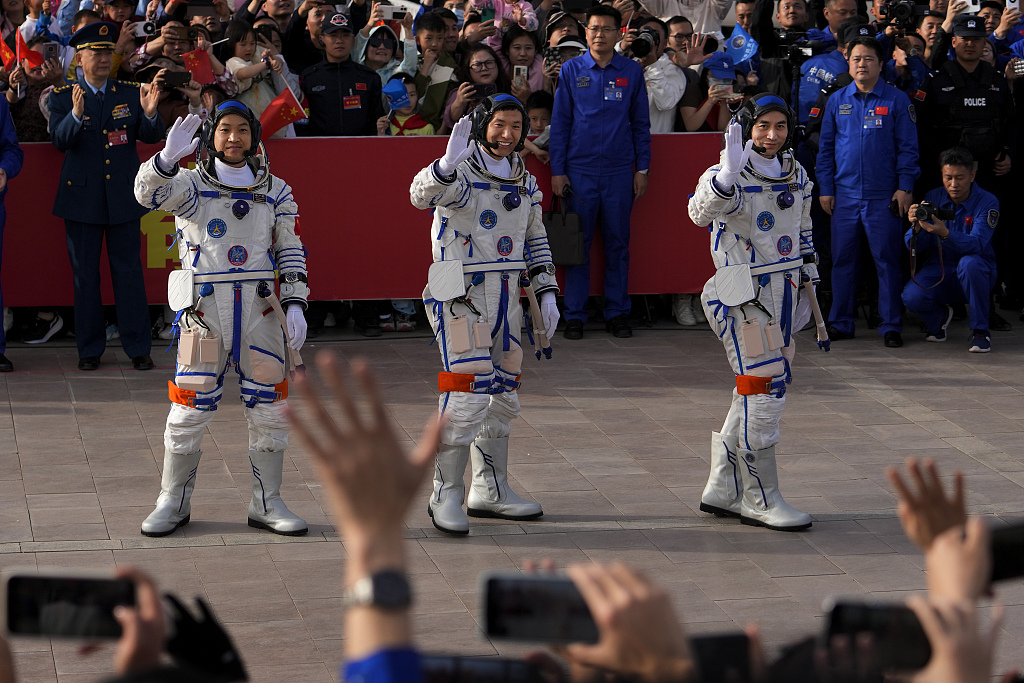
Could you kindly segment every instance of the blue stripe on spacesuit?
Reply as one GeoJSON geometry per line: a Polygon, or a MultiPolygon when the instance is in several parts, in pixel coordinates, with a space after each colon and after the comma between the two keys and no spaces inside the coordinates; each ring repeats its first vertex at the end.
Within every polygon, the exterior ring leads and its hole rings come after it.
{"type": "Polygon", "coordinates": [[[298,213],[284,212],[276,212],[275,215],[276,218],[287,217],[296,217],[300,215],[298,213]]]}
{"type": "Polygon", "coordinates": [[[729,319],[729,327],[734,345],[740,372],[737,374],[746,374],[742,358],[743,358],[735,331],[735,320],[732,318],[729,319]]]}
{"type": "Polygon", "coordinates": [[[272,357],[284,364],[284,359],[272,352],[262,348],[250,344],[249,349],[257,351],[263,353],[272,357]]]}
{"type": "Polygon", "coordinates": [[[445,231],[447,225],[448,219],[447,217],[442,217],[440,221],[440,228],[436,239],[440,239],[443,235],[445,231]]]}
{"type": "Polygon", "coordinates": [[[240,358],[241,322],[242,313],[241,306],[241,291],[242,287],[240,283],[235,283],[233,286],[234,291],[233,312],[233,329],[232,352],[232,360],[234,364],[238,365],[240,358]]]}
{"type": "Polygon", "coordinates": [[[790,344],[792,317],[792,292],[793,284],[791,275],[786,273],[785,278],[782,308],[781,324],[786,347],[790,344]]]}
{"type": "MultiPolygon", "coordinates": [[[[746,445],[746,450],[752,450],[749,443],[748,428],[748,398],[745,394],[743,397],[744,415],[744,441],[746,445]]],[[[748,469],[749,472],[749,465],[747,465],[748,469]]]]}
{"type": "Polygon", "coordinates": [[[193,259],[191,264],[192,268],[196,267],[200,255],[201,249],[201,245],[197,245],[195,248],[195,255],[193,259]]]}
{"type": "Polygon", "coordinates": [[[481,361],[491,362],[491,356],[480,356],[482,357],[465,358],[461,359],[457,359],[450,362],[453,366],[457,364],[481,361]]]}
{"type": "MultiPolygon", "coordinates": [[[[499,301],[499,305],[494,326],[492,327],[491,334],[492,339],[496,338],[504,323],[505,331],[508,327],[507,317],[508,299],[508,278],[507,274],[502,274],[503,286],[499,301]]],[[[507,341],[503,340],[503,350],[508,350],[507,341]]]]}

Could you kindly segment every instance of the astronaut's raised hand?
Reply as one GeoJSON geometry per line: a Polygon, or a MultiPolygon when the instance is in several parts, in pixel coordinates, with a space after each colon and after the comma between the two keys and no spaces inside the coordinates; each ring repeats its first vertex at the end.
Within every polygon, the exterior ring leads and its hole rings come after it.
{"type": "Polygon", "coordinates": [[[438,162],[438,166],[441,173],[447,176],[453,173],[458,165],[470,157],[473,151],[469,144],[472,128],[472,123],[469,116],[463,116],[454,126],[450,136],[445,154],[438,162]]]}
{"type": "Polygon", "coordinates": [[[541,294],[540,303],[541,315],[546,337],[550,340],[555,333],[560,316],[556,301],[556,296],[554,291],[547,291],[541,294]]]}
{"type": "Polygon", "coordinates": [[[288,330],[289,346],[296,351],[300,350],[305,341],[307,333],[307,324],[305,320],[302,305],[293,303],[288,306],[286,317],[288,330]]]}
{"type": "Polygon", "coordinates": [[[183,118],[178,116],[168,133],[164,148],[159,155],[162,168],[172,169],[181,158],[195,151],[199,141],[195,135],[202,123],[202,119],[198,115],[188,114],[183,118]]]}
{"type": "Polygon", "coordinates": [[[725,153],[722,159],[722,166],[714,180],[715,184],[723,191],[729,192],[748,161],[753,144],[752,139],[743,144],[743,133],[742,126],[734,120],[729,126],[725,135],[725,153]]]}

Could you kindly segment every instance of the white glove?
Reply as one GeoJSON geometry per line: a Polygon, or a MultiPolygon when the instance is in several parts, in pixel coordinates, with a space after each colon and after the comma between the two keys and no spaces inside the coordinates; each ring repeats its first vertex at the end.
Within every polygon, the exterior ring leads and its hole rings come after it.
{"type": "Polygon", "coordinates": [[[174,167],[181,158],[194,152],[198,144],[199,140],[195,135],[202,123],[202,119],[198,115],[189,114],[183,119],[179,116],[168,133],[164,148],[159,154],[162,168],[166,170],[174,167]]]}
{"type": "Polygon", "coordinates": [[[300,350],[304,343],[307,333],[307,324],[304,318],[303,309],[301,305],[292,303],[288,307],[286,318],[287,318],[288,335],[290,339],[290,347],[296,351],[300,350]]]}
{"type": "Polygon", "coordinates": [[[542,293],[540,300],[541,315],[546,337],[550,340],[555,333],[560,316],[556,301],[556,295],[552,290],[542,293]]]}
{"type": "Polygon", "coordinates": [[[748,161],[753,144],[751,139],[744,145],[742,139],[742,127],[739,123],[734,121],[729,126],[725,136],[725,152],[721,169],[717,174],[714,180],[719,189],[725,192],[729,192],[748,161]]]}
{"type": "Polygon", "coordinates": [[[468,115],[461,118],[454,126],[448,142],[445,154],[438,162],[438,169],[445,176],[450,176],[455,170],[458,165],[470,157],[473,151],[469,144],[470,136],[472,129],[472,123],[468,115]]]}

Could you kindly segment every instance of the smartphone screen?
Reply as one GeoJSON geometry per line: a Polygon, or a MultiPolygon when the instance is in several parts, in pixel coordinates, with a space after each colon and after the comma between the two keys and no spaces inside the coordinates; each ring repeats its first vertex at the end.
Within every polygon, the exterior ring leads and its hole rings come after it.
{"type": "Polygon", "coordinates": [[[877,660],[882,670],[914,670],[922,668],[927,664],[931,656],[930,644],[915,614],[907,607],[899,603],[877,605],[851,602],[840,602],[833,607],[829,619],[828,636],[843,635],[853,636],[858,633],[868,632],[874,635],[877,660]]]}
{"type": "Polygon", "coordinates": [[[1024,522],[1015,525],[994,529],[991,534],[992,562],[992,569],[991,582],[1024,576],[1024,522]]]}
{"type": "Polygon", "coordinates": [[[122,628],[113,615],[114,607],[122,605],[135,606],[135,587],[133,581],[122,579],[83,578],[28,575],[14,575],[7,580],[6,611],[7,631],[13,635],[99,639],[118,639],[121,635],[122,628]]]}
{"type": "Polygon", "coordinates": [[[523,66],[518,65],[514,67],[514,78],[521,81],[522,83],[526,83],[528,76],[528,66],[523,66]]]}
{"type": "Polygon", "coordinates": [[[502,659],[475,657],[425,655],[420,658],[424,683],[543,683],[544,679],[537,668],[533,665],[521,660],[502,659]]]}
{"type": "Polygon", "coordinates": [[[588,607],[573,582],[567,578],[502,575],[492,575],[485,578],[485,615],[486,633],[489,637],[521,641],[556,643],[595,643],[598,639],[598,631],[588,607]]]}
{"type": "Polygon", "coordinates": [[[702,681],[729,681],[733,683],[748,683],[752,681],[749,655],[750,651],[748,636],[743,633],[693,637],[690,640],[691,649],[702,681]]]}

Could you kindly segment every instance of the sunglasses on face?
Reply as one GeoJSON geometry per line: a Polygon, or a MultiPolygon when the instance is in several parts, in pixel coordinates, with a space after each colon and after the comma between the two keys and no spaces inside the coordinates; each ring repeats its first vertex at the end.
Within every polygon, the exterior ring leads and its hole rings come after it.
{"type": "Polygon", "coordinates": [[[368,40],[368,45],[371,47],[377,48],[382,46],[386,48],[394,50],[395,48],[395,44],[391,37],[375,35],[368,40]]]}

